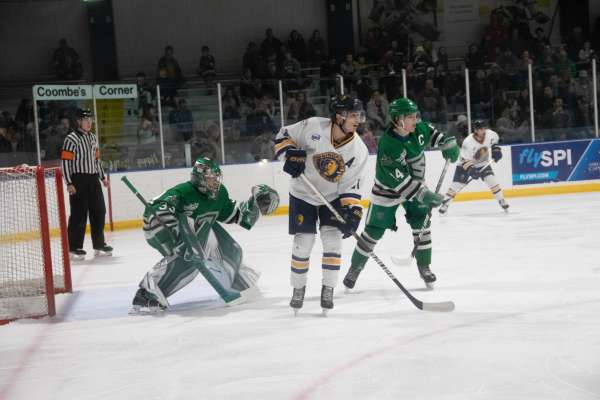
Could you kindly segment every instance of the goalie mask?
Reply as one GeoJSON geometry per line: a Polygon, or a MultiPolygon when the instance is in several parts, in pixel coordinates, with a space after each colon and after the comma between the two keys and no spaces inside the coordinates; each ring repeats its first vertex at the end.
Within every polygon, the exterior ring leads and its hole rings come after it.
{"type": "Polygon", "coordinates": [[[191,183],[196,187],[198,191],[207,195],[212,199],[216,198],[220,188],[222,180],[222,174],[219,165],[209,158],[204,157],[196,160],[191,173],[190,183],[191,183]]]}

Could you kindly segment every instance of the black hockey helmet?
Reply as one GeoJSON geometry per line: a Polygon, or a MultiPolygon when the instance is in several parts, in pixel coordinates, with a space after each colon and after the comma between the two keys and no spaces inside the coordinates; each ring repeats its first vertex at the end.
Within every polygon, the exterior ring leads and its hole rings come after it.
{"type": "Polygon", "coordinates": [[[86,109],[77,108],[75,115],[76,119],[91,118],[93,118],[93,115],[91,111],[92,110],[86,109]]]}
{"type": "Polygon", "coordinates": [[[366,118],[365,117],[365,113],[362,102],[358,99],[345,95],[331,97],[330,103],[330,112],[332,120],[335,122],[335,117],[337,113],[344,116],[348,113],[355,112],[359,113],[359,122],[364,122],[366,118]]]}
{"type": "Polygon", "coordinates": [[[489,126],[482,120],[474,120],[472,126],[473,131],[475,131],[479,129],[485,129],[489,126]]]}

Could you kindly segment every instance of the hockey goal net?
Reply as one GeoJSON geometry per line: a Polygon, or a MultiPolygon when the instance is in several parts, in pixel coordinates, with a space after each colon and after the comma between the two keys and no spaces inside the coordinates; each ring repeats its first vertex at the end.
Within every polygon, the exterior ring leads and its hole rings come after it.
{"type": "Polygon", "coordinates": [[[71,281],[63,188],[60,168],[51,168],[20,166],[20,167],[0,169],[0,324],[21,318],[32,318],[55,314],[54,293],[71,292],[71,281]]]}

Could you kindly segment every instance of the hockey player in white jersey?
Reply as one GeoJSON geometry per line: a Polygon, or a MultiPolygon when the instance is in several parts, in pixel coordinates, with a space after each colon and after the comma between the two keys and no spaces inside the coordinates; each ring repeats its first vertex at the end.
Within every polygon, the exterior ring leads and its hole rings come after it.
{"type": "Polygon", "coordinates": [[[457,165],[452,183],[447,192],[442,205],[439,209],[439,214],[445,214],[453,198],[472,180],[481,179],[485,182],[503,210],[508,211],[509,206],[504,198],[502,190],[491,166],[490,153],[493,161],[496,162],[502,158],[502,150],[499,145],[499,136],[495,131],[488,129],[486,125],[483,121],[478,120],[473,123],[473,133],[467,136],[463,142],[461,147],[459,164],[457,165]]]}
{"type": "Polygon", "coordinates": [[[341,262],[342,239],[350,236],[357,229],[362,215],[360,183],[368,155],[368,149],[355,131],[366,118],[361,101],[348,96],[340,96],[332,99],[330,104],[331,118],[313,117],[282,128],[277,135],[274,149],[277,158],[285,162],[282,170],[291,175],[289,206],[289,234],[294,235],[291,262],[291,282],[293,293],[290,305],[296,313],[303,305],[310,255],[316,236],[316,226],[318,221],[323,250],[322,261],[322,277],[321,306],[325,312],[333,307],[333,290],[337,283],[341,262]],[[301,179],[297,179],[302,173],[342,215],[347,224],[340,224],[331,212],[301,179]]]}

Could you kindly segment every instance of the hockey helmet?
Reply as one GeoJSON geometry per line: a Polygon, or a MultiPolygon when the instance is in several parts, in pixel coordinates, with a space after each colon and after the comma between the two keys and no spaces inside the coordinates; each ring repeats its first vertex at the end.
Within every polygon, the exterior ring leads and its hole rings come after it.
{"type": "Polygon", "coordinates": [[[78,108],[75,113],[75,115],[76,119],[93,118],[93,114],[92,114],[91,110],[78,108]]]}
{"type": "Polygon", "coordinates": [[[476,120],[474,121],[473,122],[473,131],[476,131],[480,129],[485,129],[487,128],[487,124],[482,120],[476,120]]]}
{"type": "Polygon", "coordinates": [[[345,117],[350,113],[358,113],[359,124],[365,122],[366,118],[365,113],[362,102],[358,99],[345,95],[340,96],[336,96],[331,98],[330,103],[330,108],[331,118],[335,121],[336,114],[339,114],[345,117]]]}
{"type": "Polygon", "coordinates": [[[220,188],[222,180],[222,173],[218,164],[209,158],[205,157],[201,157],[196,160],[191,172],[190,183],[196,187],[198,191],[207,195],[212,199],[216,198],[220,188]]]}
{"type": "Polygon", "coordinates": [[[398,118],[407,115],[414,114],[419,112],[417,104],[413,101],[407,98],[399,98],[391,102],[389,106],[389,113],[392,120],[394,121],[398,118]]]}

